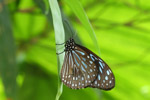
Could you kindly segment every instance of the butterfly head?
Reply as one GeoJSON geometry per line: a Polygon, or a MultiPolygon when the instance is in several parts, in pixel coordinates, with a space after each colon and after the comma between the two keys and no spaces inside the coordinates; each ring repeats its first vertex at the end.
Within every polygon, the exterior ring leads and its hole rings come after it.
{"type": "Polygon", "coordinates": [[[65,47],[65,51],[71,51],[75,49],[75,43],[73,38],[71,38],[66,42],[65,47]]]}

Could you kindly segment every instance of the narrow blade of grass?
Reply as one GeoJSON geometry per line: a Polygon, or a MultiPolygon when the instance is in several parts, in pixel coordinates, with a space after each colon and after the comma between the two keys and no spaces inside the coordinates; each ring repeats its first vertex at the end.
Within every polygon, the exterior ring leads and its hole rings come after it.
{"type": "Polygon", "coordinates": [[[72,9],[75,14],[79,19],[80,21],[88,32],[90,36],[93,41],[94,45],[95,43],[95,48],[96,48],[100,56],[100,51],[96,37],[95,33],[92,27],[86,14],[82,6],[78,0],[64,0],[68,6],[72,9]]]}
{"type": "MultiPolygon", "coordinates": [[[[55,34],[55,38],[56,44],[60,44],[65,42],[65,34],[63,24],[60,10],[57,0],[49,0],[49,2],[52,14],[54,28],[55,34]]],[[[61,67],[63,63],[64,54],[61,54],[57,56],[58,68],[58,91],[56,96],[56,100],[60,100],[59,99],[62,93],[63,89],[63,84],[61,82],[59,76],[61,75],[59,75],[61,67]]],[[[59,46],[56,45],[56,51],[57,53],[62,52],[62,49],[59,49],[59,46]]]]}

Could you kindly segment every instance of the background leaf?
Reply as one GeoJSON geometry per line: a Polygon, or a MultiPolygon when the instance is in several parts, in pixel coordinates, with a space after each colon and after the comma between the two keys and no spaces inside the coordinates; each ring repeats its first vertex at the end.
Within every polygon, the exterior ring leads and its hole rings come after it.
{"type": "MultiPolygon", "coordinates": [[[[110,67],[114,73],[116,80],[116,84],[115,88],[110,91],[104,91],[97,89],[88,88],[79,90],[74,90],[70,89],[64,85],[63,92],[59,100],[79,100],[81,99],[92,100],[150,100],[150,83],[149,79],[150,75],[149,71],[150,61],[149,63],[150,55],[149,51],[150,45],[150,26],[149,28],[150,22],[150,5],[149,0],[80,0],[80,6],[83,7],[86,13],[95,32],[96,36],[101,52],[101,57],[110,67]]],[[[17,78],[18,90],[17,94],[18,100],[54,100],[57,94],[58,82],[57,77],[58,79],[56,48],[55,36],[54,31],[53,22],[50,9],[49,8],[49,2],[46,0],[11,0],[3,2],[0,1],[0,32],[7,32],[7,34],[0,34],[0,61],[4,64],[11,65],[8,63],[9,59],[14,58],[14,62],[11,66],[16,66],[14,68],[19,68],[17,78]],[[8,8],[7,11],[4,11],[4,6],[8,8]],[[5,54],[9,54],[10,58],[5,54]],[[1,38],[1,37],[5,37],[6,39],[1,38]],[[11,48],[15,47],[15,49],[11,48]],[[13,56],[10,54],[14,54],[13,56]]],[[[65,41],[73,34],[74,36],[77,32],[79,39],[75,36],[75,41],[80,44],[97,53],[97,50],[94,45],[90,35],[86,35],[90,33],[89,32],[82,23],[78,16],[82,16],[80,15],[76,16],[75,12],[68,5],[64,0],[59,0],[59,6],[61,10],[62,17],[62,21],[64,26],[65,32],[65,41]],[[65,23],[66,19],[69,25],[65,23]]],[[[8,94],[5,90],[4,80],[8,81],[13,79],[14,81],[15,78],[6,78],[6,75],[3,77],[0,69],[0,100],[6,100],[8,94]]],[[[3,67],[3,68],[12,73],[12,77],[15,70],[10,71],[9,66],[3,67]]],[[[15,85],[10,84],[11,90],[13,90],[15,85]]],[[[64,49],[64,46],[62,45],[59,50],[64,49]]],[[[79,8],[75,8],[79,10],[79,8]]],[[[72,6],[76,7],[75,5],[72,6]]],[[[14,96],[13,94],[10,95],[14,96]]]]}
{"type": "Polygon", "coordinates": [[[100,56],[100,52],[96,37],[95,33],[92,27],[86,14],[83,8],[82,7],[82,6],[78,0],[63,0],[67,3],[66,4],[70,5],[69,6],[75,14],[79,19],[80,21],[86,29],[91,37],[95,45],[95,47],[97,50],[100,56]]]}
{"type": "MultiPolygon", "coordinates": [[[[12,34],[13,34],[11,25],[11,21],[9,17],[9,11],[7,5],[2,5],[4,2],[4,0],[1,0],[0,2],[1,6],[0,15],[0,74],[6,95],[6,98],[9,99],[16,99],[17,87],[16,80],[17,72],[17,68],[15,58],[15,48],[13,36],[12,34]]],[[[1,98],[3,98],[2,96],[1,98]]]]}

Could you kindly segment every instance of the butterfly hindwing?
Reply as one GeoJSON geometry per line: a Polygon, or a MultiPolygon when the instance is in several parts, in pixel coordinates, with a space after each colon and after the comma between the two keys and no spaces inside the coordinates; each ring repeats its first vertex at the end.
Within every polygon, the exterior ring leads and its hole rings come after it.
{"type": "Polygon", "coordinates": [[[112,89],[115,85],[115,79],[113,74],[111,70],[108,66],[103,60],[99,58],[98,61],[96,61],[98,69],[98,74],[96,79],[90,86],[90,87],[103,89],[104,90],[108,90],[112,89]]]}

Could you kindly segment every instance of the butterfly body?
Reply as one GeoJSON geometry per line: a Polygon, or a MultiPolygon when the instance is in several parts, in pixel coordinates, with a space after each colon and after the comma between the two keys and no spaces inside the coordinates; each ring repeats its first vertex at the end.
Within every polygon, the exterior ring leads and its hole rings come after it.
{"type": "Polygon", "coordinates": [[[61,81],[68,87],[73,89],[77,89],[89,87],[98,88],[105,90],[109,90],[113,88],[115,85],[115,81],[114,76],[111,70],[105,62],[99,57],[91,51],[84,47],[75,43],[74,41],[75,40],[71,38],[66,42],[65,47],[65,57],[63,65],[61,71],[61,81]]]}

